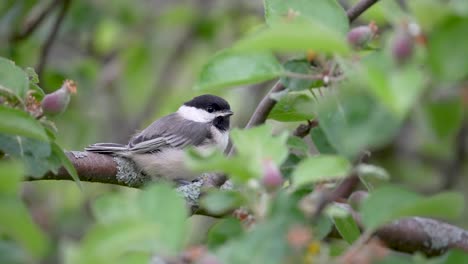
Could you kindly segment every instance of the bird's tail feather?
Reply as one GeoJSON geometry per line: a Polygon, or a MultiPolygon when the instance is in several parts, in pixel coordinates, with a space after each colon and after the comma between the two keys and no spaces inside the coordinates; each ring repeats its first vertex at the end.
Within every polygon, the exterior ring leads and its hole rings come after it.
{"type": "Polygon", "coordinates": [[[122,152],[128,151],[128,147],[125,145],[114,143],[97,143],[89,146],[85,148],[86,151],[104,154],[116,154],[122,152]]]}

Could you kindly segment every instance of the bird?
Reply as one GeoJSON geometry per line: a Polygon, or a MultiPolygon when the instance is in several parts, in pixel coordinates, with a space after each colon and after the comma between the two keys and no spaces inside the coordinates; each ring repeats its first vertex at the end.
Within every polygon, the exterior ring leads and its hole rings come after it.
{"type": "Polygon", "coordinates": [[[227,147],[229,140],[230,118],[233,114],[229,103],[222,98],[214,95],[205,94],[196,97],[182,104],[177,111],[156,120],[146,128],[132,136],[126,145],[114,143],[95,143],[85,148],[85,151],[127,158],[133,161],[141,173],[149,176],[154,180],[163,179],[183,183],[190,182],[196,180],[199,174],[193,172],[184,164],[184,148],[193,147],[200,152],[207,149],[216,148],[224,152],[227,147]]]}

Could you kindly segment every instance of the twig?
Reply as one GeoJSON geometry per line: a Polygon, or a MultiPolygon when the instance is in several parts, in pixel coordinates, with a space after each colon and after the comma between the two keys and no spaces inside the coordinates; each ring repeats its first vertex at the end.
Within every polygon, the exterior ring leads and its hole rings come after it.
{"type": "MultiPolygon", "coordinates": [[[[276,103],[277,102],[269,97],[273,93],[281,91],[285,89],[284,85],[283,85],[278,81],[260,103],[253,114],[246,127],[249,128],[263,123],[266,119],[269,113],[276,103]]],[[[362,0],[354,6],[350,8],[347,12],[348,19],[352,22],[353,21],[366,10],[379,0],[362,0]]]]}
{"type": "Polygon", "coordinates": [[[311,121],[307,121],[307,124],[301,124],[297,127],[293,133],[293,135],[298,137],[303,138],[308,135],[311,129],[318,126],[318,124],[319,124],[317,120],[313,120],[311,121]]]}
{"type": "Polygon", "coordinates": [[[70,5],[71,0],[63,0],[63,2],[62,7],[54,24],[43,46],[40,54],[39,61],[37,67],[36,67],[39,78],[41,81],[43,78],[43,72],[47,59],[49,53],[53,43],[54,42],[62,23],[68,9],[70,5]]]}
{"type": "Polygon", "coordinates": [[[134,119],[135,120],[131,126],[131,130],[138,128],[148,115],[154,113],[157,108],[160,104],[161,100],[157,98],[161,98],[164,97],[161,91],[170,91],[169,86],[173,76],[172,72],[173,72],[182,57],[186,54],[187,46],[192,43],[191,39],[193,38],[195,31],[194,27],[190,27],[184,34],[176,44],[171,53],[168,57],[162,69],[159,80],[155,83],[151,92],[148,96],[148,99],[143,109],[134,119]]]}
{"type": "Polygon", "coordinates": [[[48,6],[44,8],[40,14],[33,20],[28,22],[23,30],[12,35],[10,38],[14,42],[22,40],[26,38],[33,33],[44,20],[51,11],[56,7],[57,7],[61,0],[55,0],[51,2],[50,2],[48,6]]]}
{"type": "Polygon", "coordinates": [[[350,22],[352,22],[364,12],[377,2],[380,0],[360,0],[358,3],[347,10],[347,15],[350,22]]]}

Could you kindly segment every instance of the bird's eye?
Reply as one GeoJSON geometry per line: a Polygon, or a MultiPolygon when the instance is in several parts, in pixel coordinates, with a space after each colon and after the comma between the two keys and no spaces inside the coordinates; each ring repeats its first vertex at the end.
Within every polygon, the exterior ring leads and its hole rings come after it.
{"type": "Polygon", "coordinates": [[[207,109],[208,112],[211,113],[214,111],[213,107],[209,106],[207,109]]]}

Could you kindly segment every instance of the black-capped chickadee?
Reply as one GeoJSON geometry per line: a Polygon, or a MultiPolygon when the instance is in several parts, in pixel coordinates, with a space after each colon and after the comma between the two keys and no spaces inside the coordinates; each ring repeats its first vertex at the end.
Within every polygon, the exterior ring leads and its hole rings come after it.
{"type": "Polygon", "coordinates": [[[184,148],[190,146],[203,150],[215,146],[219,147],[224,152],[228,144],[229,136],[230,117],[233,113],[228,102],[218,96],[210,95],[201,95],[183,104],[176,112],[163,117],[155,121],[145,129],[132,137],[127,145],[112,143],[96,143],[85,148],[86,151],[125,157],[131,159],[141,171],[155,179],[163,178],[168,180],[185,181],[192,181],[199,175],[190,171],[184,164],[184,148]]]}

